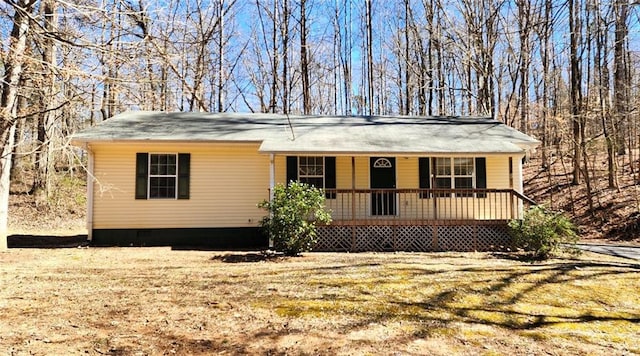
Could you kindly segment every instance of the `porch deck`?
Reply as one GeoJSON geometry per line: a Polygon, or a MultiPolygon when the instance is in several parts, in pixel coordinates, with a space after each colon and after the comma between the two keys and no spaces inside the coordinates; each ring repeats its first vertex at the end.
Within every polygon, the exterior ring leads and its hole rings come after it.
{"type": "Polygon", "coordinates": [[[329,226],[319,226],[317,251],[477,251],[505,249],[510,243],[507,224],[508,220],[521,218],[524,206],[536,203],[512,189],[330,189],[326,191],[326,205],[332,212],[333,221],[329,226]]]}

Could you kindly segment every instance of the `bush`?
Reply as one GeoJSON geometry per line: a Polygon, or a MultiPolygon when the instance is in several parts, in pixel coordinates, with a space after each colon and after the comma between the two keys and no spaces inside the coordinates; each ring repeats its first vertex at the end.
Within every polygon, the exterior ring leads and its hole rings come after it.
{"type": "Polygon", "coordinates": [[[575,245],[578,239],[577,230],[574,224],[565,216],[561,213],[552,211],[541,205],[532,207],[526,211],[522,220],[513,220],[509,222],[510,234],[513,238],[515,247],[530,253],[532,258],[539,259],[546,259],[558,253],[562,248],[563,244],[571,244],[575,245]]]}
{"type": "Polygon", "coordinates": [[[303,252],[310,251],[317,242],[316,224],[328,224],[331,220],[330,212],[324,207],[325,199],[323,191],[307,184],[292,182],[288,185],[279,184],[274,187],[272,200],[261,202],[258,206],[268,211],[269,215],[265,216],[260,223],[274,244],[274,248],[288,256],[296,256],[303,252]]]}

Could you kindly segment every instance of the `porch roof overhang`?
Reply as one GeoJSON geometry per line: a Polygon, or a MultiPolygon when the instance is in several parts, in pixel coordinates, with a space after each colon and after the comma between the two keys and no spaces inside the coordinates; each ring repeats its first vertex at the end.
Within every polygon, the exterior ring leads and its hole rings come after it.
{"type": "Polygon", "coordinates": [[[355,156],[364,155],[370,156],[385,155],[420,156],[429,155],[467,155],[490,154],[523,154],[528,150],[513,143],[500,141],[492,142],[480,140],[463,140],[449,141],[440,139],[424,140],[372,140],[342,140],[338,138],[329,137],[325,138],[302,138],[287,141],[277,140],[265,140],[261,145],[259,151],[263,153],[270,153],[280,155],[294,155],[298,154],[317,155],[355,156]]]}
{"type": "Polygon", "coordinates": [[[523,154],[541,143],[537,140],[493,119],[485,117],[419,117],[397,116],[303,116],[268,114],[234,113],[177,113],[155,112],[127,112],[72,135],[71,140],[74,145],[84,147],[93,142],[224,142],[228,143],[253,142],[260,143],[259,152],[268,154],[390,155],[487,154],[523,154]]]}
{"type": "Polygon", "coordinates": [[[495,120],[484,118],[377,118],[351,118],[334,125],[329,121],[303,125],[293,124],[290,135],[265,138],[260,147],[260,152],[279,154],[293,154],[298,153],[313,154],[358,155],[396,154],[400,155],[451,154],[522,154],[538,145],[538,141],[495,120]]]}

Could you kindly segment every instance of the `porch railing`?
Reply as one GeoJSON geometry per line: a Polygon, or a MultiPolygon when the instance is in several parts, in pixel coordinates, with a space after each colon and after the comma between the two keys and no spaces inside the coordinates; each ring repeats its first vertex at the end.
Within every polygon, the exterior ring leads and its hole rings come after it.
{"type": "Polygon", "coordinates": [[[430,224],[434,221],[460,222],[477,221],[503,221],[521,218],[524,206],[536,203],[523,195],[511,189],[326,189],[326,206],[332,211],[333,225],[381,225],[392,224],[413,225],[430,224]]]}

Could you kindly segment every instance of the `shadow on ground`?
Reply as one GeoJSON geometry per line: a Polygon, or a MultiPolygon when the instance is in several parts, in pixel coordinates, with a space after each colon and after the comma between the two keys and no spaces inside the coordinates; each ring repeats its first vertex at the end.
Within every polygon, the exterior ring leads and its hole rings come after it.
{"type": "Polygon", "coordinates": [[[231,253],[220,255],[216,255],[211,258],[211,260],[224,262],[227,263],[240,263],[251,262],[274,261],[286,259],[284,255],[277,253],[262,252],[260,253],[231,253]]]}
{"type": "Polygon", "coordinates": [[[87,246],[89,246],[88,237],[85,233],[80,235],[67,236],[37,235],[11,235],[7,237],[7,243],[9,248],[73,248],[87,246]]]}

